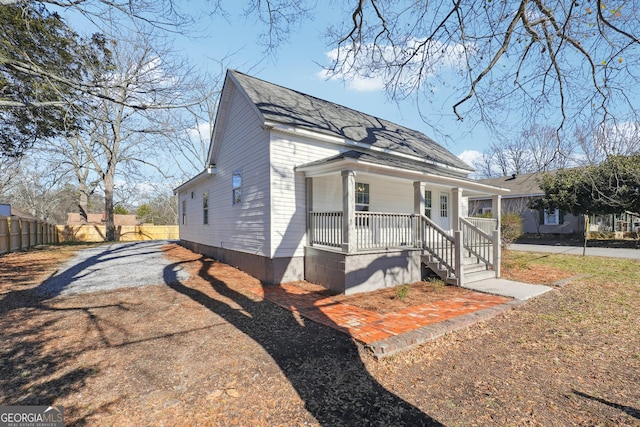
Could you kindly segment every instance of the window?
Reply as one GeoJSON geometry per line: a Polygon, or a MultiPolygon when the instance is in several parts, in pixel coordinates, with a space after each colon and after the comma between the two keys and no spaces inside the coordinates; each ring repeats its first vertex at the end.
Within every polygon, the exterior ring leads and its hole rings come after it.
{"type": "Polygon", "coordinates": [[[432,194],[431,190],[425,190],[425,216],[429,218],[431,218],[432,206],[432,194]]]}
{"type": "Polygon", "coordinates": [[[186,225],[186,200],[182,200],[182,224],[185,225],[186,225]]]}
{"type": "Polygon", "coordinates": [[[233,205],[240,204],[242,201],[242,171],[243,170],[239,169],[233,172],[232,181],[232,201],[233,205]]]}
{"type": "Polygon", "coordinates": [[[448,193],[440,193],[440,215],[443,219],[444,218],[448,217],[448,207],[449,209],[448,202],[449,197],[448,193]]]}
{"type": "Polygon", "coordinates": [[[209,223],[208,218],[208,192],[204,192],[203,195],[203,224],[206,225],[209,223]]]}
{"type": "Polygon", "coordinates": [[[370,195],[370,189],[369,184],[356,182],[355,187],[356,185],[355,192],[355,197],[356,211],[369,211],[370,195]]]}
{"type": "Polygon", "coordinates": [[[557,225],[560,223],[559,218],[560,217],[558,209],[551,209],[549,210],[545,209],[544,212],[544,225],[557,225]]]}

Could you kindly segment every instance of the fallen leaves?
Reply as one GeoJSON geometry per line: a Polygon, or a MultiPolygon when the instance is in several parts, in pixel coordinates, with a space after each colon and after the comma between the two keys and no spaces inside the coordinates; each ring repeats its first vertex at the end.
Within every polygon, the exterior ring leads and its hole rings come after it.
{"type": "MultiPolygon", "coordinates": [[[[446,425],[637,425],[640,322],[638,283],[607,282],[593,278],[593,274],[528,302],[489,321],[445,336],[410,351],[379,361],[335,332],[280,309],[248,292],[258,281],[230,266],[208,260],[174,244],[165,251],[174,261],[193,269],[191,279],[180,284],[181,289],[164,286],[88,294],[18,305],[0,317],[0,404],[63,404],[70,425],[141,425],[152,418],[158,425],[323,425],[322,413],[338,408],[345,417],[367,406],[371,400],[354,398],[359,394],[373,399],[371,406],[379,417],[397,417],[399,405],[409,405],[446,425]]],[[[0,257],[0,282],[6,297],[34,286],[68,257],[64,248],[0,257]]],[[[527,277],[552,283],[567,272],[533,262],[517,266],[527,277]]]]}

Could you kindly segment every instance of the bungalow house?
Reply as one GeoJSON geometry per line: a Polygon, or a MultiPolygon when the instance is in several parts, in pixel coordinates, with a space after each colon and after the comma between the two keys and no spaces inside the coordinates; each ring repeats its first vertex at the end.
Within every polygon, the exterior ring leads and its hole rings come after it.
{"type": "Polygon", "coordinates": [[[502,189],[468,179],[470,167],[424,134],[369,115],[234,71],[230,69],[226,75],[208,154],[208,165],[204,171],[175,189],[179,205],[179,228],[181,244],[195,251],[231,264],[268,283],[279,283],[304,279],[347,294],[418,281],[431,269],[452,284],[499,275],[499,228],[497,220],[466,218],[468,196],[489,197],[495,210],[499,210],[502,189]]]}
{"type": "MultiPolygon", "coordinates": [[[[538,180],[543,172],[532,173],[485,179],[478,182],[493,186],[499,186],[510,190],[510,194],[504,196],[501,203],[502,213],[511,212],[519,214],[523,220],[523,232],[533,234],[583,234],[585,229],[584,218],[575,216],[556,209],[542,211],[529,208],[529,204],[533,199],[544,196],[544,191],[540,188],[538,180]]],[[[589,215],[589,232],[611,233],[614,238],[622,238],[628,236],[636,238],[640,229],[640,215],[632,212],[620,212],[615,214],[597,215],[593,214],[589,215]]],[[[492,200],[487,197],[482,196],[469,198],[469,215],[485,214],[492,211],[492,200]]]]}
{"type": "MultiPolygon", "coordinates": [[[[523,229],[524,233],[547,234],[563,234],[584,233],[584,222],[582,218],[554,209],[541,211],[529,208],[530,203],[533,199],[544,196],[544,192],[539,185],[538,180],[543,172],[525,174],[514,174],[509,176],[479,180],[478,182],[488,185],[497,186],[510,189],[510,194],[504,196],[502,202],[502,213],[511,212],[519,214],[523,221],[523,229]]],[[[469,201],[469,215],[485,214],[492,211],[491,200],[486,197],[472,197],[469,201]]]]}

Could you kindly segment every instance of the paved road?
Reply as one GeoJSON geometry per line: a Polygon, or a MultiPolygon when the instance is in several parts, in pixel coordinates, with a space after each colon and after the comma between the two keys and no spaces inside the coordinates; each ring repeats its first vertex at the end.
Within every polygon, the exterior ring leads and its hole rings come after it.
{"type": "MultiPolygon", "coordinates": [[[[74,258],[68,261],[52,276],[35,290],[41,296],[49,297],[134,287],[165,284],[165,268],[171,263],[163,254],[162,247],[170,242],[167,241],[143,241],[107,244],[79,251],[74,258]]],[[[177,279],[183,279],[188,278],[188,274],[179,267],[175,265],[177,279]]]]}
{"type": "MultiPolygon", "coordinates": [[[[510,244],[509,249],[518,251],[539,252],[554,253],[567,254],[582,255],[583,251],[583,247],[571,246],[560,246],[525,244],[510,244]]],[[[595,256],[615,258],[622,258],[640,260],[640,249],[611,248],[587,247],[585,254],[589,256],[595,256]]]]}

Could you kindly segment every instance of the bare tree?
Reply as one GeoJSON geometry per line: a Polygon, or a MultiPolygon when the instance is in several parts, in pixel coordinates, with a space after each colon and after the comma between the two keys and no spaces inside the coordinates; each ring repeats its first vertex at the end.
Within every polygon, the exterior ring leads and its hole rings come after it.
{"type": "Polygon", "coordinates": [[[11,157],[6,157],[0,156],[0,200],[5,199],[10,191],[12,184],[16,181],[16,177],[19,171],[20,159],[11,157]]]}
{"type": "Polygon", "coordinates": [[[412,95],[429,97],[431,89],[444,89],[453,93],[451,107],[457,119],[471,117],[505,133],[504,122],[515,123],[547,123],[559,132],[575,129],[594,117],[602,124],[623,120],[637,123],[639,75],[635,72],[640,64],[639,16],[636,10],[622,2],[577,2],[573,0],[470,1],[464,0],[399,3],[392,0],[359,0],[343,24],[332,28],[328,33],[335,46],[329,71],[334,76],[382,78],[390,95],[395,98],[412,95]]]}
{"type": "Polygon", "coordinates": [[[479,170],[480,177],[486,178],[516,174],[531,173],[565,168],[575,164],[576,146],[571,139],[559,139],[556,129],[535,124],[530,128],[525,130],[514,140],[493,143],[483,154],[480,161],[473,165],[479,170]]]}
{"type": "Polygon", "coordinates": [[[162,174],[164,169],[153,160],[158,157],[156,153],[162,151],[169,137],[175,134],[174,128],[169,125],[165,116],[167,110],[191,106],[189,99],[194,83],[188,79],[191,71],[186,63],[172,57],[170,50],[161,50],[152,46],[143,38],[132,39],[120,38],[112,47],[114,69],[106,77],[109,81],[109,97],[102,97],[90,104],[92,108],[86,111],[87,117],[95,123],[92,133],[74,140],[78,143],[100,182],[105,200],[106,224],[106,240],[115,240],[115,228],[113,219],[114,193],[118,173],[134,172],[141,166],[153,168],[162,174]]]}
{"type": "Polygon", "coordinates": [[[521,144],[526,147],[530,157],[531,164],[529,172],[536,172],[560,169],[565,168],[572,165],[576,147],[571,138],[560,138],[557,132],[552,127],[535,124],[531,128],[522,132],[521,137],[521,144]]]}
{"type": "MultiPolygon", "coordinates": [[[[219,96],[226,73],[221,61],[219,74],[204,74],[193,87],[194,97],[198,102],[183,109],[175,109],[170,111],[166,118],[165,129],[173,129],[173,135],[167,138],[165,146],[163,162],[172,164],[176,170],[170,171],[175,179],[180,182],[191,177],[205,168],[215,120],[219,96]]],[[[168,170],[165,175],[169,174],[168,170]]]]}
{"type": "Polygon", "coordinates": [[[74,194],[64,187],[67,182],[65,170],[54,167],[48,161],[24,160],[20,164],[20,168],[14,176],[14,182],[6,197],[8,201],[19,209],[46,221],[58,222],[66,220],[66,208],[70,200],[74,199],[74,194]]]}
{"type": "Polygon", "coordinates": [[[606,160],[609,156],[622,155],[630,155],[640,152],[640,123],[634,122],[627,122],[625,123],[619,123],[614,126],[596,125],[594,131],[593,128],[580,129],[576,131],[575,136],[580,152],[578,158],[578,163],[592,165],[596,165],[606,160]]]}
{"type": "Polygon", "coordinates": [[[173,189],[166,185],[149,183],[146,191],[138,197],[136,213],[139,218],[157,225],[177,225],[178,211],[177,197],[173,194],[173,189]]]}

